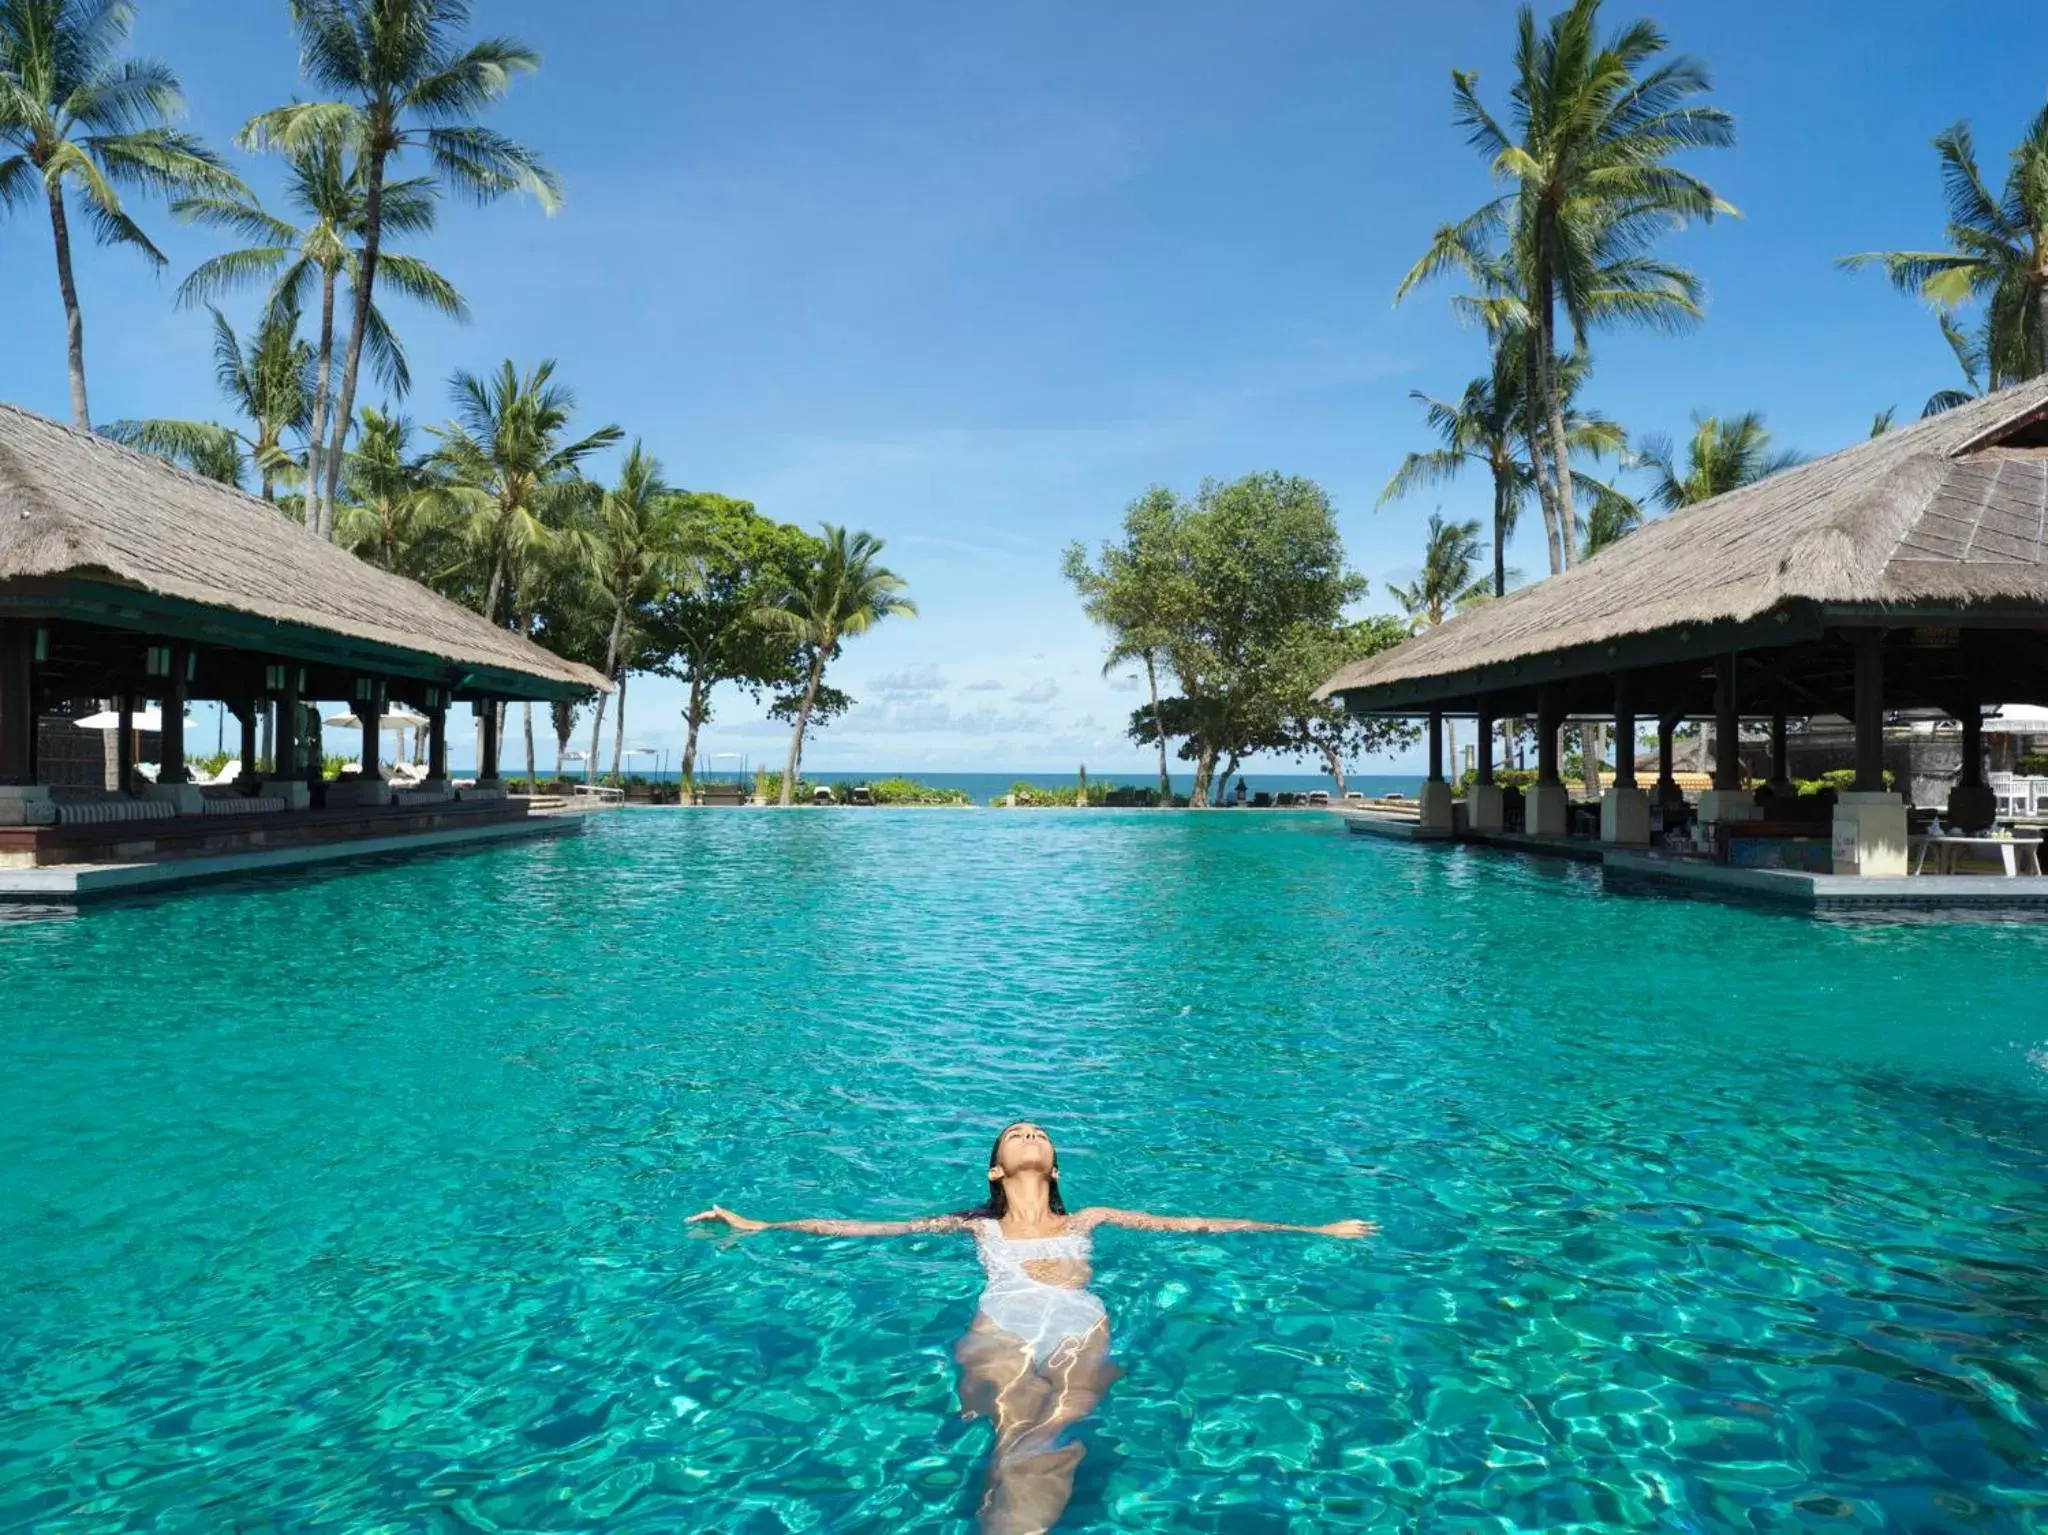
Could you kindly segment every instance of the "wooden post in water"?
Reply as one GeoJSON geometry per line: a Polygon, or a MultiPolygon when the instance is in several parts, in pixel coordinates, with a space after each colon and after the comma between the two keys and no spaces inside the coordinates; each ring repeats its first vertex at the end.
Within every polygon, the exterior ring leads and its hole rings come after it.
{"type": "Polygon", "coordinates": [[[1882,630],[1862,630],[1853,635],[1854,667],[1855,792],[1883,792],[1883,724],[1884,636],[1882,630]]]}
{"type": "Polygon", "coordinates": [[[184,730],[184,712],[188,650],[181,642],[167,646],[167,674],[164,678],[160,701],[161,726],[158,780],[159,784],[180,784],[186,781],[184,730]]]}
{"type": "Polygon", "coordinates": [[[34,695],[35,623],[11,618],[0,622],[0,785],[33,785],[34,779],[36,713],[34,695]]]}

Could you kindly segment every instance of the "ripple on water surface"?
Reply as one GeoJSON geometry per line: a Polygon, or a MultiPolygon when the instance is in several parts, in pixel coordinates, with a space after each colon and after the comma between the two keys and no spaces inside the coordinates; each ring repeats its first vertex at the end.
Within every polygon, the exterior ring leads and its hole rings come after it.
{"type": "Polygon", "coordinates": [[[1306,1221],[1356,1213],[1384,1223],[1377,1243],[1105,1233],[1096,1256],[1124,1376],[1094,1420],[1066,1526],[1075,1529],[2039,1528],[2048,1515],[2048,1187],[2042,925],[1842,925],[1605,891],[1587,871],[1348,839],[1323,817],[877,813],[617,815],[580,839],[103,908],[0,929],[0,1369],[10,1397],[0,1448],[0,1528],[947,1529],[969,1524],[987,1431],[957,1419],[951,1357],[980,1276],[958,1238],[863,1243],[685,1233],[680,1217],[715,1198],[755,1215],[908,1215],[970,1203],[993,1129],[1029,1113],[1053,1131],[1071,1200],[1306,1221]]]}

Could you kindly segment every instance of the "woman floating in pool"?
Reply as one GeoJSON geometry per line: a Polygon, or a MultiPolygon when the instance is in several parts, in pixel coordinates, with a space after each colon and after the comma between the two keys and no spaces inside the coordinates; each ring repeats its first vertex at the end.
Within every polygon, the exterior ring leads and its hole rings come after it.
{"type": "Polygon", "coordinates": [[[997,1435],[980,1516],[984,1529],[1006,1531],[1047,1530],[1064,1510],[1082,1448],[1056,1444],[1059,1433],[1091,1412],[1119,1373],[1109,1359],[1109,1329],[1104,1306],[1088,1289],[1092,1232],[1103,1225],[1154,1231],[1230,1232],[1279,1231],[1357,1239],[1377,1232],[1375,1224],[1353,1218],[1315,1227],[1252,1220],[1165,1216],[1098,1206],[1069,1214],[1061,1197],[1056,1154],[1047,1134],[1035,1123],[1022,1120],[999,1135],[988,1160],[988,1200],[978,1208],[956,1214],[886,1222],[816,1219],[757,1222],[715,1205],[689,1219],[722,1222],[742,1233],[773,1229],[852,1237],[958,1232],[974,1235],[987,1280],[973,1324],[957,1346],[962,1406],[967,1415],[992,1417],[997,1435]]]}

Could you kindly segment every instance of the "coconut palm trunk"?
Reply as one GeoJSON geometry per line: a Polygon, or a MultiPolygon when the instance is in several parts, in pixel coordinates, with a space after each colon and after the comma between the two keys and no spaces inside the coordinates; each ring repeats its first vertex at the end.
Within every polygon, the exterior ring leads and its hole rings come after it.
{"type": "Polygon", "coordinates": [[[1540,407],[1542,374],[1537,336],[1532,329],[1525,332],[1525,377],[1524,400],[1525,434],[1545,527],[1549,564],[1553,575],[1563,568],[1559,551],[1560,522],[1556,488],[1552,478],[1550,456],[1544,449],[1540,407]]]}
{"type": "Polygon", "coordinates": [[[374,285],[380,249],[383,190],[387,151],[375,147],[370,151],[364,209],[363,242],[359,274],[354,287],[350,333],[325,469],[325,483],[319,497],[322,535],[331,538],[342,462],[374,292],[374,285]]]}
{"type": "Polygon", "coordinates": [[[805,691],[799,706],[781,787],[780,804],[786,807],[792,805],[796,777],[799,769],[802,747],[808,723],[822,679],[828,647],[821,645],[815,648],[805,691]]]}
{"type": "Polygon", "coordinates": [[[332,538],[332,511],[322,512],[322,469],[325,453],[325,433],[328,425],[333,361],[333,329],[335,301],[335,275],[331,269],[323,269],[320,328],[316,359],[315,395],[308,436],[308,504],[305,511],[308,526],[320,537],[332,538]]]}
{"type": "Polygon", "coordinates": [[[1172,795],[1165,737],[1159,699],[1156,664],[1153,654],[1148,649],[1144,657],[1150,704],[1159,758],[1160,792],[1163,802],[1170,804],[1172,795]]]}
{"type": "Polygon", "coordinates": [[[2044,262],[2034,293],[2034,302],[2037,333],[2036,337],[2039,368],[2042,375],[2048,375],[2048,262],[2044,262]]]}
{"type": "Polygon", "coordinates": [[[1577,561],[1577,524],[1570,468],[1570,451],[1558,378],[1553,315],[1547,298],[1539,302],[1543,333],[1539,346],[1539,364],[1541,368],[1541,398],[1546,416],[1555,511],[1561,555],[1560,569],[1570,569],[1577,561]]]}
{"type": "MultiPolygon", "coordinates": [[[[622,644],[625,611],[622,605],[616,608],[607,644],[604,674],[608,678],[613,677],[617,669],[619,652],[622,644]]],[[[597,696],[586,777],[594,775],[601,739],[601,731],[606,709],[607,697],[601,689],[597,696]]],[[[621,716],[623,716],[623,687],[621,693],[621,716]]],[[[616,760],[613,771],[617,772],[616,760]]]]}
{"type": "Polygon", "coordinates": [[[58,279],[66,320],[69,385],[75,425],[81,431],[90,431],[84,360],[82,315],[75,286],[67,218],[60,185],[52,181],[47,188],[58,279]]]}
{"type": "Polygon", "coordinates": [[[1504,471],[1496,465],[1493,481],[1492,549],[1494,572],[1494,594],[1497,598],[1505,595],[1505,546],[1507,508],[1510,486],[1504,471]]]}

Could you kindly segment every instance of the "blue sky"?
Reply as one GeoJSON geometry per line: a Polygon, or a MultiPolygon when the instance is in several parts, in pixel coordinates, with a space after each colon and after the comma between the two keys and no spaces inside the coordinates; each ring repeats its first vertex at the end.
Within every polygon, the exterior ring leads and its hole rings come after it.
{"type": "MultiPolygon", "coordinates": [[[[805,760],[820,768],[1134,770],[1145,757],[1121,737],[1133,684],[1099,676],[1101,645],[1056,572],[1062,545],[1111,533],[1125,503],[1146,487],[1274,468],[1317,478],[1336,499],[1352,560],[1375,584],[1412,575],[1427,515],[1484,516],[1482,481],[1374,511],[1379,487],[1422,434],[1410,388],[1453,394],[1483,358],[1438,289],[1393,308],[1391,292],[1437,223],[1488,195],[1486,171],[1449,120],[1449,70],[1476,67],[1488,100],[1503,105],[1512,8],[1496,3],[1094,4],[785,6],[505,0],[479,7],[485,28],[521,36],[546,59],[492,118],[560,170],[569,199],[554,219],[515,201],[480,210],[451,202],[426,253],[466,292],[475,318],[462,327],[392,304],[418,383],[404,409],[424,423],[446,416],[449,372],[555,357],[589,427],[614,421],[658,452],[676,483],[747,497],[784,520],[843,522],[877,532],[924,613],[851,644],[833,676],[862,706],[816,739],[805,760]]],[[[1815,453],[1860,437],[1881,406],[1910,414],[1955,368],[1930,318],[1877,277],[1835,271],[1841,253],[1937,241],[1943,220],[1930,136],[1967,116],[1991,175],[2048,89],[2048,9],[2010,4],[1610,4],[1613,19],[1649,14],[1708,65],[1741,144],[1699,166],[1744,214],[1669,242],[1709,285],[1708,322],[1687,336],[1603,335],[1588,400],[1635,430],[1682,434],[1690,411],[1762,410],[1785,443],[1815,453]]],[[[78,262],[95,417],[215,414],[206,316],[172,309],[175,282],[220,243],[138,206],[172,263],[159,279],[130,254],[86,249],[78,262]]],[[[283,0],[143,0],[135,45],[182,74],[193,128],[224,146],[248,114],[302,92],[283,0]]],[[[5,397],[64,417],[61,314],[40,210],[16,210],[0,228],[10,302],[0,312],[5,397]]],[[[629,740],[673,747],[681,736],[676,687],[640,678],[630,693],[629,740]]],[[[785,732],[724,695],[707,749],[777,755],[785,732]]],[[[1543,562],[1533,528],[1509,559],[1531,573],[1543,562]]],[[[260,188],[272,167],[237,162],[260,188]]]]}

